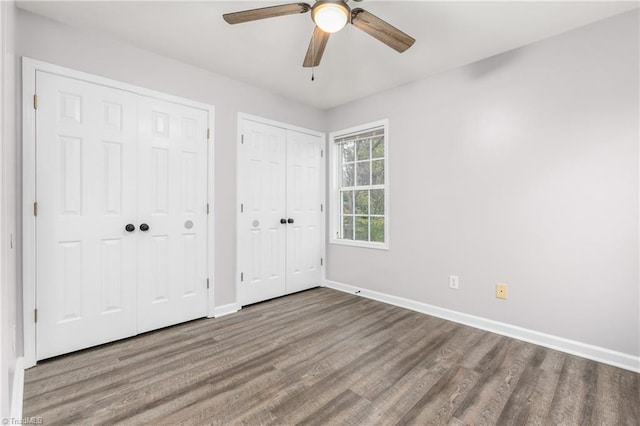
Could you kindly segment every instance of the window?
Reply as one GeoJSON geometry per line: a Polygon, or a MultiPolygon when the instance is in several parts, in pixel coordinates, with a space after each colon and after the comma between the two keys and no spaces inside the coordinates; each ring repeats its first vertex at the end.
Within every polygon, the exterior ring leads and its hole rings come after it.
{"type": "Polygon", "coordinates": [[[330,134],[332,162],[332,233],[331,243],[352,245],[375,248],[388,249],[389,221],[388,194],[388,122],[385,120],[330,134]]]}

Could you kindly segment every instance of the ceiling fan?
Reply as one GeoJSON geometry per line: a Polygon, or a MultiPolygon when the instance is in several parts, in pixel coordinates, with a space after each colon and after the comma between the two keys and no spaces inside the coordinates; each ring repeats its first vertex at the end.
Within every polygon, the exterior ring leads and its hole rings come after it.
{"type": "Polygon", "coordinates": [[[349,22],[356,27],[399,52],[403,52],[413,45],[415,39],[374,15],[360,8],[351,9],[347,4],[348,0],[317,0],[312,6],[306,3],[295,3],[248,10],[224,14],[223,19],[230,24],[235,24],[293,14],[302,14],[311,11],[311,19],[316,24],[302,67],[315,67],[319,65],[330,34],[339,31],[349,22]]]}

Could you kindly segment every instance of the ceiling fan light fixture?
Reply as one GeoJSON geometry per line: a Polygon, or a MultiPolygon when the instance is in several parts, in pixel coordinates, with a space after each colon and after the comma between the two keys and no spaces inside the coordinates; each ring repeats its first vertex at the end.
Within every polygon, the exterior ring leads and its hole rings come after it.
{"type": "Polygon", "coordinates": [[[346,24],[348,22],[349,10],[348,6],[342,1],[318,1],[313,7],[311,16],[314,23],[323,31],[327,33],[334,33],[342,29],[346,24]]]}

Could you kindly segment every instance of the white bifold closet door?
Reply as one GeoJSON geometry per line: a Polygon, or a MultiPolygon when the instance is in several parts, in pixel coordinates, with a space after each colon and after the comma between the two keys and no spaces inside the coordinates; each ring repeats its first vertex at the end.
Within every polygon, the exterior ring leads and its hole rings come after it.
{"type": "Polygon", "coordinates": [[[140,128],[138,172],[138,217],[140,222],[148,224],[149,230],[139,232],[138,261],[138,333],[205,316],[207,308],[207,258],[207,211],[207,115],[206,111],[141,96],[139,106],[139,118],[140,128]]]}
{"type": "Polygon", "coordinates": [[[36,304],[38,315],[36,326],[37,359],[42,359],[134,335],[151,329],[206,316],[206,201],[207,152],[205,111],[144,97],[125,91],[37,71],[36,78],[39,104],[36,113],[36,187],[38,206],[36,221],[36,304]]]}
{"type": "Polygon", "coordinates": [[[240,151],[240,186],[241,210],[239,222],[240,263],[241,277],[239,292],[240,304],[245,305],[314,287],[320,285],[321,221],[321,137],[270,125],[243,118],[241,126],[242,140],[240,151]]]}
{"type": "Polygon", "coordinates": [[[286,227],[287,237],[286,260],[286,285],[287,293],[299,291],[320,285],[321,234],[322,230],[321,221],[322,217],[321,208],[322,203],[320,182],[321,170],[321,138],[296,131],[287,130],[287,199],[286,204],[287,220],[293,219],[293,223],[287,223],[286,227]]]}

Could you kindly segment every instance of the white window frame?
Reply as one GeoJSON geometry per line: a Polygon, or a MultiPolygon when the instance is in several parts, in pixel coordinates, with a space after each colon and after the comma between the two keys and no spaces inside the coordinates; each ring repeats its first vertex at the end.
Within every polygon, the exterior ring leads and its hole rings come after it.
{"type": "Polygon", "coordinates": [[[330,187],[331,191],[329,195],[330,217],[330,236],[329,243],[333,244],[387,250],[390,248],[390,205],[389,152],[389,119],[384,119],[329,133],[330,187]],[[338,238],[341,230],[341,222],[340,218],[342,202],[339,189],[342,176],[341,162],[339,144],[335,141],[357,134],[376,129],[383,129],[384,133],[384,222],[384,243],[367,241],[350,240],[338,238]]]}

